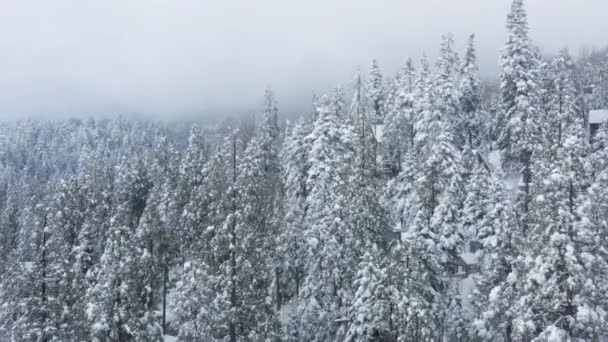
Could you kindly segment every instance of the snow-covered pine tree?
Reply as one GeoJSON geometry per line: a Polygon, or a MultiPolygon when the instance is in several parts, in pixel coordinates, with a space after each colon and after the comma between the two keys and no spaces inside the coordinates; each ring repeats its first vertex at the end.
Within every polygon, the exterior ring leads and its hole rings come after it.
{"type": "MultiPolygon", "coordinates": [[[[189,205],[193,206],[198,205],[196,202],[200,201],[200,191],[208,191],[208,189],[201,188],[203,184],[205,175],[203,171],[207,158],[207,147],[200,128],[196,123],[191,126],[190,133],[188,140],[188,146],[179,166],[179,178],[177,190],[174,196],[177,210],[181,211],[189,205]]],[[[206,226],[197,224],[182,217],[180,231],[181,229],[181,249],[188,255],[192,250],[196,251],[200,246],[192,245],[197,240],[196,236],[201,236],[206,226]]]]}
{"type": "Polygon", "coordinates": [[[387,279],[386,286],[389,292],[391,300],[389,308],[391,313],[389,317],[389,328],[391,335],[402,341],[419,332],[415,324],[410,324],[415,320],[417,303],[414,295],[418,287],[414,286],[416,280],[410,269],[411,259],[409,240],[401,237],[411,225],[417,213],[417,200],[415,183],[416,177],[416,164],[413,150],[410,150],[404,159],[401,170],[397,176],[386,184],[381,202],[387,211],[388,219],[397,238],[388,245],[390,249],[386,259],[387,279]]]}
{"type": "Polygon", "coordinates": [[[483,219],[492,208],[493,205],[490,201],[491,194],[489,192],[492,177],[491,170],[486,169],[488,168],[477,159],[468,177],[465,187],[465,198],[462,213],[463,234],[466,242],[476,241],[480,230],[480,224],[483,219]]]}
{"type": "Polygon", "coordinates": [[[240,327],[242,323],[250,324],[255,323],[244,320],[252,313],[246,310],[254,308],[243,308],[243,298],[242,291],[249,281],[247,276],[252,274],[250,266],[244,256],[243,242],[249,237],[242,235],[238,228],[243,228],[237,224],[241,219],[241,212],[237,182],[241,170],[243,154],[243,145],[239,137],[238,130],[234,130],[225,138],[222,146],[217,153],[217,158],[223,162],[216,164],[219,169],[215,172],[221,173],[226,177],[223,181],[226,185],[224,192],[219,194],[220,212],[217,213],[218,226],[213,226],[213,235],[209,244],[210,275],[213,282],[208,285],[212,287],[215,296],[213,300],[215,311],[213,315],[215,319],[209,339],[213,341],[222,341],[226,339],[232,342],[236,341],[251,330],[240,327]]]}
{"type": "Polygon", "coordinates": [[[106,160],[103,156],[106,147],[98,146],[98,150],[81,152],[79,169],[76,177],[80,191],[78,198],[83,202],[78,204],[84,207],[82,226],[77,237],[77,244],[73,250],[75,261],[71,266],[74,270],[72,284],[72,296],[78,301],[72,310],[73,317],[77,317],[78,324],[84,324],[86,329],[84,339],[89,339],[91,326],[86,318],[86,295],[88,291],[95,283],[100,260],[104,250],[110,224],[108,219],[112,214],[114,208],[113,197],[114,175],[109,165],[105,165],[106,160]]]}
{"type": "MultiPolygon", "coordinates": [[[[555,102],[554,102],[556,90],[554,70],[556,69],[556,64],[555,59],[550,59],[539,56],[537,68],[538,74],[539,96],[538,107],[540,136],[541,142],[549,144],[547,148],[552,148],[553,140],[558,137],[556,123],[559,119],[554,108],[560,104],[555,102]]],[[[543,147],[540,151],[546,152],[547,147],[543,147]]],[[[554,145],[558,145],[556,141],[554,145]]]]}
{"type": "Polygon", "coordinates": [[[550,122],[553,124],[552,131],[555,138],[557,146],[562,146],[566,128],[574,124],[575,117],[578,117],[579,110],[577,102],[577,91],[575,81],[575,65],[570,54],[568,48],[561,49],[558,55],[554,60],[553,66],[554,74],[552,105],[551,117],[555,119],[550,122]]]}
{"type": "Polygon", "coordinates": [[[418,340],[429,340],[442,338],[442,327],[446,308],[445,295],[447,294],[448,280],[442,259],[441,242],[440,234],[431,230],[429,209],[415,192],[415,198],[414,202],[415,216],[403,237],[407,244],[408,252],[405,259],[408,265],[408,280],[406,284],[410,287],[406,291],[408,302],[405,311],[407,315],[405,320],[408,324],[402,334],[413,336],[418,340]]]}
{"type": "MultiPolygon", "coordinates": [[[[173,307],[177,316],[175,324],[181,338],[187,341],[198,336],[203,336],[210,341],[222,341],[233,332],[236,339],[237,325],[231,306],[231,291],[237,288],[231,286],[231,269],[234,260],[229,256],[236,249],[231,247],[232,224],[225,225],[225,219],[236,209],[232,202],[235,198],[234,185],[243,147],[238,137],[238,131],[230,125],[222,127],[228,132],[223,141],[201,171],[202,175],[201,183],[192,193],[191,199],[184,209],[182,215],[183,224],[195,226],[200,233],[194,242],[195,249],[187,253],[181,252],[185,260],[183,270],[178,278],[173,307]]],[[[239,304],[235,301],[235,306],[239,304]]]]}
{"type": "Polygon", "coordinates": [[[359,245],[347,220],[348,200],[345,190],[354,155],[353,147],[350,143],[352,136],[330,110],[329,99],[324,96],[319,112],[319,116],[306,140],[311,146],[308,161],[310,166],[306,183],[308,194],[306,201],[307,210],[305,238],[307,242],[306,249],[306,273],[302,289],[302,295],[298,309],[301,313],[300,338],[310,341],[323,341],[333,339],[337,331],[334,321],[343,317],[344,311],[348,306],[352,297],[351,283],[356,271],[356,255],[359,245]]]}
{"type": "Polygon", "coordinates": [[[278,310],[281,304],[282,283],[280,277],[280,255],[275,253],[277,245],[276,237],[279,233],[279,221],[275,220],[275,215],[282,210],[275,206],[280,205],[281,179],[281,171],[279,150],[280,146],[280,132],[278,124],[278,108],[272,92],[269,88],[265,96],[265,105],[262,122],[258,134],[249,144],[244,154],[240,173],[237,178],[236,186],[238,190],[237,204],[239,212],[236,229],[242,242],[241,261],[245,266],[243,270],[252,274],[242,291],[243,301],[256,308],[250,320],[244,317],[243,326],[254,321],[256,325],[247,328],[252,330],[249,338],[271,340],[280,333],[278,325],[278,310]]]}
{"type": "Polygon", "coordinates": [[[388,312],[387,317],[388,335],[401,342],[410,336],[408,329],[409,327],[409,313],[412,308],[411,303],[409,290],[414,289],[410,285],[412,280],[409,276],[409,264],[407,244],[400,238],[400,234],[398,234],[399,238],[391,242],[382,261],[382,264],[386,273],[386,277],[384,285],[388,294],[388,312]]]}
{"type": "Polygon", "coordinates": [[[368,93],[370,108],[372,112],[371,121],[371,125],[382,125],[384,121],[384,104],[386,100],[385,88],[382,75],[377,60],[373,59],[371,63],[369,78],[368,93]]]}
{"type": "Polygon", "coordinates": [[[476,278],[476,289],[473,305],[480,313],[478,317],[473,323],[472,330],[482,341],[501,341],[510,342],[515,340],[515,330],[513,324],[518,309],[517,302],[519,295],[522,274],[521,263],[518,259],[523,253],[521,228],[518,224],[514,207],[505,191],[500,174],[492,176],[488,194],[490,195],[488,202],[490,210],[483,218],[479,224],[477,239],[483,246],[479,253],[480,272],[476,278]]]}
{"type": "Polygon", "coordinates": [[[508,172],[521,172],[523,188],[518,204],[524,226],[524,234],[528,229],[528,219],[531,191],[533,154],[540,141],[540,99],[540,86],[538,82],[538,56],[531,44],[528,34],[528,25],[526,13],[523,6],[523,0],[513,0],[510,13],[507,18],[508,39],[501,56],[500,92],[501,106],[499,115],[504,116],[500,121],[504,124],[498,143],[502,153],[503,171],[508,172]]]}
{"type": "Polygon", "coordinates": [[[406,153],[413,148],[414,130],[413,131],[414,113],[414,91],[413,80],[415,72],[411,59],[408,60],[400,73],[402,75],[395,80],[393,100],[391,102],[391,106],[386,108],[386,116],[384,122],[383,145],[383,163],[387,165],[392,176],[396,176],[401,170],[401,166],[406,153]]]}
{"type": "Polygon", "coordinates": [[[432,229],[440,234],[441,238],[441,248],[444,254],[442,257],[444,263],[451,265],[455,263],[460,254],[463,250],[463,244],[464,230],[462,224],[462,215],[461,211],[463,199],[462,179],[460,175],[461,171],[458,164],[456,164],[450,181],[440,198],[436,207],[433,211],[433,215],[431,221],[432,229]]]}
{"type": "MultiPolygon", "coordinates": [[[[355,239],[362,241],[373,241],[378,244],[382,243],[383,235],[387,229],[386,214],[385,210],[380,206],[381,180],[374,170],[364,166],[364,161],[365,155],[356,153],[351,156],[344,156],[346,162],[350,163],[343,176],[346,177],[342,187],[343,195],[350,199],[350,204],[343,209],[343,215],[346,223],[351,229],[355,239]]],[[[342,148],[349,153],[352,151],[357,151],[357,145],[360,139],[355,133],[356,128],[345,122],[338,122],[339,126],[338,129],[341,133],[341,138],[342,148]]]]}
{"type": "Polygon", "coordinates": [[[520,320],[524,332],[538,340],[556,340],[563,339],[572,340],[597,338],[599,331],[596,327],[604,314],[603,308],[597,308],[597,296],[592,293],[600,289],[590,288],[591,284],[600,284],[605,280],[603,275],[607,269],[605,261],[587,253],[591,250],[596,250],[597,241],[592,226],[581,224],[577,209],[582,205],[583,191],[588,182],[588,166],[585,159],[588,147],[581,119],[574,119],[563,131],[563,145],[558,148],[559,159],[550,165],[551,171],[543,183],[542,195],[536,196],[534,206],[540,219],[532,232],[536,245],[531,249],[533,261],[527,277],[527,281],[521,306],[527,308],[520,320]],[[579,321],[579,313],[583,313],[582,317],[579,321]]]}
{"type": "Polygon", "coordinates": [[[138,248],[135,238],[135,230],[145,209],[150,186],[140,161],[132,161],[124,158],[118,169],[115,188],[119,189],[115,196],[116,209],[112,217],[105,247],[96,276],[96,284],[87,291],[87,317],[91,325],[91,340],[100,342],[117,340],[150,341],[162,341],[162,333],[160,325],[155,321],[151,311],[150,294],[153,290],[146,281],[147,270],[140,257],[142,251],[138,248]]]}
{"type": "Polygon", "coordinates": [[[348,328],[344,341],[369,341],[376,340],[384,336],[388,336],[389,328],[388,324],[390,317],[390,308],[389,310],[390,298],[386,286],[387,276],[382,264],[381,257],[381,253],[375,245],[368,245],[365,252],[362,256],[354,283],[356,290],[354,295],[353,302],[349,310],[349,317],[348,328]]]}
{"type": "Polygon", "coordinates": [[[337,85],[333,90],[331,101],[332,112],[333,110],[336,116],[341,120],[344,121],[347,119],[347,115],[348,109],[345,100],[345,94],[343,88],[337,85]]]}
{"type": "Polygon", "coordinates": [[[310,132],[310,127],[302,117],[295,124],[290,134],[285,140],[281,158],[283,166],[283,182],[285,191],[283,227],[279,232],[277,250],[279,255],[283,255],[282,262],[282,273],[285,277],[286,282],[283,292],[284,299],[298,299],[304,275],[305,253],[306,249],[304,237],[306,217],[307,213],[306,200],[308,195],[307,180],[309,167],[308,154],[310,147],[306,138],[310,132]]]}
{"type": "Polygon", "coordinates": [[[400,171],[396,178],[389,180],[385,187],[381,202],[387,211],[388,217],[393,226],[393,230],[399,232],[404,232],[412,221],[415,214],[416,188],[415,185],[417,167],[414,153],[411,150],[405,157],[400,171]]]}
{"type": "Polygon", "coordinates": [[[443,337],[449,279],[447,269],[456,253],[454,249],[458,243],[453,239],[461,234],[454,212],[462,206],[461,191],[457,189],[461,170],[460,154],[454,145],[450,129],[439,109],[445,107],[436,105],[433,89],[430,82],[424,79],[429,76],[424,70],[424,64],[418,84],[423,94],[418,104],[418,117],[415,128],[416,134],[414,142],[416,147],[415,166],[415,191],[411,200],[414,210],[413,219],[406,228],[405,238],[409,246],[409,256],[412,276],[415,280],[411,284],[412,307],[416,307],[409,319],[418,321],[412,333],[423,338],[438,338],[443,337]],[[447,229],[442,225],[448,221],[451,228],[447,229]]]}
{"type": "Polygon", "coordinates": [[[462,121],[458,102],[459,96],[456,84],[457,80],[458,57],[453,47],[454,41],[452,34],[442,35],[442,41],[438,60],[436,66],[436,73],[433,82],[434,106],[440,113],[442,118],[454,139],[454,143],[459,147],[464,145],[466,137],[460,127],[462,121]]]}
{"type": "Polygon", "coordinates": [[[23,191],[16,181],[17,176],[12,174],[6,167],[4,175],[6,178],[4,187],[4,201],[2,209],[0,213],[0,225],[3,229],[0,229],[0,259],[8,262],[0,263],[0,284],[4,279],[5,267],[9,265],[9,260],[11,253],[18,247],[19,225],[19,219],[20,213],[23,209],[23,204],[20,195],[23,191]]]}
{"type": "Polygon", "coordinates": [[[135,243],[140,254],[136,256],[145,270],[142,280],[147,288],[152,289],[148,292],[147,305],[150,310],[158,308],[161,312],[161,326],[165,332],[166,326],[166,317],[167,295],[169,284],[169,267],[177,254],[178,242],[175,222],[168,220],[166,213],[173,210],[166,207],[171,205],[170,193],[173,189],[167,182],[160,179],[156,179],[147,199],[145,208],[134,234],[135,243]]]}
{"type": "Polygon", "coordinates": [[[57,192],[49,209],[49,215],[47,220],[48,228],[51,236],[49,240],[49,263],[52,267],[52,273],[48,275],[50,279],[54,279],[55,296],[61,306],[56,314],[59,320],[57,323],[61,334],[60,340],[73,338],[86,339],[88,335],[88,326],[83,318],[85,311],[85,304],[82,300],[86,293],[86,270],[78,269],[79,252],[78,248],[79,242],[78,238],[82,230],[89,205],[82,187],[76,179],[65,180],[59,182],[57,192]]]}
{"type": "Polygon", "coordinates": [[[49,230],[48,221],[49,213],[47,201],[36,195],[31,201],[31,205],[24,209],[20,219],[20,232],[18,240],[18,246],[11,258],[12,262],[7,268],[8,272],[0,289],[0,298],[2,305],[0,312],[0,334],[15,340],[26,341],[59,341],[63,338],[61,332],[62,314],[62,303],[59,302],[58,293],[54,251],[51,245],[53,231],[49,230]]]}
{"type": "Polygon", "coordinates": [[[608,300],[604,295],[608,290],[608,280],[606,268],[608,261],[608,251],[606,247],[608,243],[608,210],[608,169],[603,169],[593,176],[589,187],[585,190],[581,199],[581,203],[576,212],[578,219],[574,228],[582,244],[583,268],[590,274],[580,289],[581,297],[590,301],[579,305],[576,315],[576,322],[574,329],[577,335],[596,340],[607,337],[608,333],[606,329],[608,317],[608,300]]]}
{"type": "Polygon", "coordinates": [[[207,271],[207,267],[204,262],[190,260],[185,263],[175,289],[175,296],[172,308],[176,316],[175,323],[178,329],[178,340],[183,341],[198,341],[206,338],[210,338],[212,332],[211,327],[213,323],[213,300],[215,295],[212,288],[207,284],[211,281],[207,271]]]}
{"type": "MultiPolygon", "coordinates": [[[[363,170],[369,173],[375,173],[376,169],[376,152],[377,143],[375,139],[375,123],[372,115],[373,111],[371,110],[366,87],[363,81],[360,70],[358,68],[353,81],[353,96],[350,104],[349,113],[349,123],[352,123],[356,135],[358,139],[357,146],[357,159],[359,163],[358,167],[363,170]]],[[[317,111],[322,107],[322,103],[317,109],[317,111]]]]}
{"type": "Polygon", "coordinates": [[[538,91],[536,81],[536,70],[538,62],[529,38],[527,16],[523,6],[523,0],[513,0],[510,13],[507,18],[508,39],[501,56],[501,84],[500,91],[502,106],[502,113],[505,125],[499,141],[500,147],[504,149],[503,160],[503,165],[511,165],[511,163],[526,162],[526,153],[531,153],[531,145],[539,139],[535,135],[538,129],[536,119],[538,108],[538,91]]]}
{"type": "Polygon", "coordinates": [[[281,299],[284,304],[290,303],[289,315],[286,315],[286,322],[283,328],[283,336],[286,341],[299,341],[299,323],[297,306],[305,273],[306,247],[306,241],[304,237],[306,226],[306,217],[307,213],[306,200],[308,193],[307,183],[309,164],[308,154],[310,149],[310,140],[307,139],[312,127],[304,118],[300,118],[289,131],[284,141],[281,156],[283,171],[284,196],[282,226],[277,238],[277,255],[282,256],[279,260],[283,281],[281,299]]]}
{"type": "Polygon", "coordinates": [[[395,108],[395,101],[398,94],[399,93],[403,83],[402,79],[403,73],[401,69],[395,73],[392,79],[387,80],[385,100],[383,104],[383,112],[385,113],[384,124],[386,124],[386,118],[389,112],[395,108]]]}
{"type": "Polygon", "coordinates": [[[441,195],[437,206],[432,213],[430,224],[430,230],[438,234],[439,240],[439,259],[444,269],[444,274],[440,274],[440,276],[446,277],[445,284],[439,287],[443,291],[442,295],[446,311],[442,312],[443,316],[441,326],[442,332],[444,336],[459,336],[463,335],[462,309],[461,304],[460,293],[456,287],[458,283],[450,282],[449,277],[455,272],[455,268],[462,252],[464,251],[464,232],[461,219],[462,215],[461,211],[462,205],[463,190],[461,187],[462,179],[460,176],[461,171],[457,160],[456,169],[452,171],[451,180],[447,187],[441,195]]]}
{"type": "Polygon", "coordinates": [[[468,308],[465,307],[464,302],[464,298],[462,298],[461,288],[462,284],[458,281],[453,281],[450,285],[448,292],[447,314],[445,320],[445,334],[446,338],[458,341],[467,341],[472,340],[474,335],[470,334],[471,317],[467,313],[468,308]]]}
{"type": "Polygon", "coordinates": [[[212,155],[207,163],[205,163],[200,171],[201,175],[201,184],[192,189],[188,200],[180,211],[178,204],[175,205],[179,215],[179,230],[186,232],[188,238],[182,236],[183,243],[181,243],[181,255],[184,260],[191,258],[198,259],[202,258],[201,253],[207,253],[209,249],[209,243],[214,235],[213,229],[221,224],[226,213],[223,198],[228,187],[228,180],[225,174],[229,163],[228,156],[223,153],[225,146],[219,146],[212,155]]]}
{"type": "Polygon", "coordinates": [[[483,132],[483,125],[481,111],[481,93],[475,46],[475,36],[473,33],[469,38],[462,65],[460,69],[460,81],[458,90],[461,118],[460,125],[457,129],[464,132],[466,142],[470,148],[474,148],[478,146],[483,132]]]}

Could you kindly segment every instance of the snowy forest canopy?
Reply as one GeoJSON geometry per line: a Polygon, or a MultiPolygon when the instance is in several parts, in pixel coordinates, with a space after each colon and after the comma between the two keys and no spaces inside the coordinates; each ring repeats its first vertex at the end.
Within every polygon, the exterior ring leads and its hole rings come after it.
{"type": "Polygon", "coordinates": [[[500,88],[489,92],[478,76],[474,36],[461,56],[454,50],[453,36],[444,35],[437,61],[408,62],[391,78],[383,76],[375,59],[367,75],[356,74],[351,86],[313,99],[312,112],[284,125],[271,89],[266,91],[260,120],[234,119],[211,125],[118,118],[109,120],[23,121],[0,124],[0,341],[322,341],[608,341],[608,126],[604,124],[591,134],[589,112],[608,108],[608,50],[593,51],[575,60],[566,48],[548,58],[530,41],[523,0],[514,0],[507,21],[508,39],[500,57],[500,88]]]}

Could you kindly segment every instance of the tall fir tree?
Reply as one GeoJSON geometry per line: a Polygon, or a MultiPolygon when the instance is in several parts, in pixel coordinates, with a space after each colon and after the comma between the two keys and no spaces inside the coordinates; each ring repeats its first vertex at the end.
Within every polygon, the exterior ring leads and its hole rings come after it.
{"type": "Polygon", "coordinates": [[[390,174],[394,177],[401,171],[401,167],[407,152],[413,149],[414,129],[414,83],[415,72],[412,60],[408,60],[400,73],[401,75],[395,82],[394,98],[390,106],[386,107],[386,115],[384,123],[383,142],[383,157],[384,167],[388,167],[390,174]]]}
{"type": "MultiPolygon", "coordinates": [[[[368,90],[364,82],[359,69],[358,68],[353,81],[353,95],[350,106],[349,113],[349,122],[353,125],[355,133],[357,137],[357,153],[358,167],[368,173],[375,173],[376,169],[376,148],[377,146],[374,133],[376,128],[369,100],[368,90]]],[[[318,108],[322,108],[321,104],[318,108]]]]}
{"type": "Polygon", "coordinates": [[[52,244],[53,234],[48,225],[49,209],[46,201],[39,197],[32,199],[31,206],[25,209],[21,217],[21,227],[18,246],[13,257],[13,261],[8,268],[8,276],[4,282],[0,294],[2,305],[0,332],[13,340],[34,341],[60,341],[63,337],[61,333],[62,323],[62,304],[59,300],[56,283],[59,279],[56,270],[57,260],[52,244]]]}
{"type": "Polygon", "coordinates": [[[453,35],[443,35],[439,56],[436,67],[436,72],[433,83],[434,104],[441,116],[454,138],[454,143],[459,147],[464,145],[465,137],[462,136],[463,132],[460,130],[461,114],[459,110],[457,87],[456,82],[458,64],[458,57],[453,47],[454,43],[453,35]]]}
{"type": "Polygon", "coordinates": [[[469,38],[467,47],[462,64],[460,68],[460,80],[458,92],[461,117],[461,125],[457,128],[463,131],[465,136],[465,141],[471,149],[478,146],[481,141],[483,132],[483,117],[481,111],[481,87],[478,72],[477,59],[475,45],[475,36],[473,33],[469,38]]]}
{"type": "Polygon", "coordinates": [[[513,0],[507,20],[508,38],[500,60],[501,71],[500,78],[500,90],[501,106],[499,115],[503,117],[500,121],[503,125],[498,142],[499,147],[502,152],[502,161],[504,172],[521,172],[522,178],[522,191],[518,205],[524,224],[524,233],[528,230],[528,216],[532,192],[531,185],[533,177],[531,167],[535,150],[541,142],[539,121],[540,117],[540,87],[538,83],[538,56],[531,44],[528,34],[528,25],[527,16],[523,6],[523,0],[513,0]]]}
{"type": "Polygon", "coordinates": [[[581,119],[576,119],[564,129],[563,146],[558,147],[559,159],[548,165],[550,172],[547,179],[543,183],[542,195],[537,196],[534,203],[539,219],[533,231],[534,239],[538,244],[532,250],[532,262],[528,273],[525,293],[521,300],[523,307],[528,307],[520,321],[524,333],[538,339],[556,340],[556,338],[576,340],[597,338],[599,331],[595,328],[599,324],[592,317],[602,318],[604,308],[597,308],[597,299],[589,285],[603,282],[603,276],[606,265],[601,259],[591,260],[586,250],[593,250],[596,243],[592,227],[579,224],[578,209],[582,205],[583,190],[588,184],[588,166],[586,162],[587,144],[581,119]]]}
{"type": "Polygon", "coordinates": [[[146,282],[147,270],[140,256],[141,251],[136,244],[135,231],[145,209],[150,185],[140,164],[124,158],[117,171],[116,188],[120,189],[115,199],[117,205],[115,213],[111,219],[110,229],[97,273],[95,285],[87,292],[87,317],[91,325],[91,340],[96,341],[130,340],[137,341],[162,341],[162,330],[152,315],[150,288],[146,282]]]}
{"type": "Polygon", "coordinates": [[[369,84],[367,88],[368,90],[369,102],[372,113],[372,125],[381,125],[384,121],[384,104],[386,100],[385,88],[383,79],[377,60],[373,59],[371,63],[369,78],[369,84]]]}
{"type": "Polygon", "coordinates": [[[206,227],[192,221],[193,217],[187,217],[190,212],[186,207],[193,205],[201,200],[200,195],[200,191],[209,191],[203,187],[205,175],[203,171],[207,160],[206,144],[200,128],[197,124],[193,124],[190,130],[188,141],[188,146],[179,166],[179,179],[175,195],[175,201],[178,211],[186,210],[181,219],[181,248],[187,254],[201,246],[192,245],[197,236],[203,235],[202,230],[206,227]]]}
{"type": "Polygon", "coordinates": [[[381,264],[381,257],[379,249],[374,245],[364,247],[368,250],[362,256],[354,283],[356,289],[351,307],[349,317],[348,328],[344,341],[367,341],[378,339],[382,336],[388,336],[389,307],[390,298],[386,285],[387,275],[381,264]]]}
{"type": "Polygon", "coordinates": [[[517,301],[520,295],[523,273],[520,257],[523,252],[522,230],[517,221],[514,206],[507,194],[499,174],[492,176],[488,193],[489,212],[484,216],[479,224],[477,239],[483,248],[479,252],[480,273],[476,277],[476,291],[473,306],[480,312],[478,318],[473,322],[472,329],[474,334],[484,341],[501,341],[510,342],[515,340],[515,330],[513,322],[518,312],[517,301]]]}
{"type": "Polygon", "coordinates": [[[306,242],[304,238],[306,217],[308,209],[306,203],[309,190],[307,186],[308,170],[310,166],[308,156],[310,147],[309,142],[306,138],[310,132],[310,126],[301,118],[295,124],[290,134],[285,140],[282,153],[283,167],[283,183],[285,187],[285,194],[283,226],[279,233],[277,250],[279,254],[284,256],[280,261],[282,265],[282,274],[286,277],[283,292],[284,299],[292,298],[298,300],[304,276],[304,269],[306,246],[306,242]]]}
{"type": "Polygon", "coordinates": [[[349,143],[354,137],[341,129],[341,124],[329,108],[329,99],[324,98],[319,109],[319,116],[307,138],[311,147],[308,162],[310,166],[306,183],[308,193],[306,204],[308,211],[306,218],[306,229],[304,236],[307,242],[305,272],[299,309],[301,313],[300,338],[304,340],[321,341],[333,339],[337,333],[333,325],[324,325],[325,329],[318,329],[320,322],[333,321],[342,317],[352,297],[351,281],[355,271],[353,261],[358,245],[346,220],[347,198],[343,188],[347,181],[350,162],[354,156],[354,149],[349,143]]]}

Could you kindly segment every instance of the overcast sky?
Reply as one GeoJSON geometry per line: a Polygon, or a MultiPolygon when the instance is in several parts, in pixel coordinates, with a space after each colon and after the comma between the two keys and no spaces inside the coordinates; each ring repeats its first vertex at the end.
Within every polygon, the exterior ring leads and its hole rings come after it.
{"type": "MultiPolygon", "coordinates": [[[[0,118],[19,118],[30,116],[77,116],[125,113],[174,116],[187,114],[206,116],[215,114],[240,113],[261,108],[263,89],[269,84],[276,91],[282,112],[292,113],[308,110],[312,90],[324,91],[339,83],[346,85],[358,64],[367,70],[371,58],[377,58],[385,74],[392,74],[408,56],[418,60],[424,52],[434,58],[442,33],[453,32],[460,50],[470,33],[476,33],[481,70],[485,76],[495,77],[499,52],[505,40],[504,22],[511,0],[191,0],[0,0],[0,118]]],[[[585,46],[602,46],[608,43],[608,0],[526,0],[532,39],[550,54],[566,44],[576,51],[585,46]]]]}

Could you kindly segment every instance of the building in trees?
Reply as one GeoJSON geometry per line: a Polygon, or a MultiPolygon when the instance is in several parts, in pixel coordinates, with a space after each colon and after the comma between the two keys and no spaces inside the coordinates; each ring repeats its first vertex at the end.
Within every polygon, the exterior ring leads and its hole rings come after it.
{"type": "Polygon", "coordinates": [[[608,109],[597,109],[589,111],[589,126],[590,136],[592,140],[596,135],[599,130],[601,125],[608,122],[608,109]]]}

